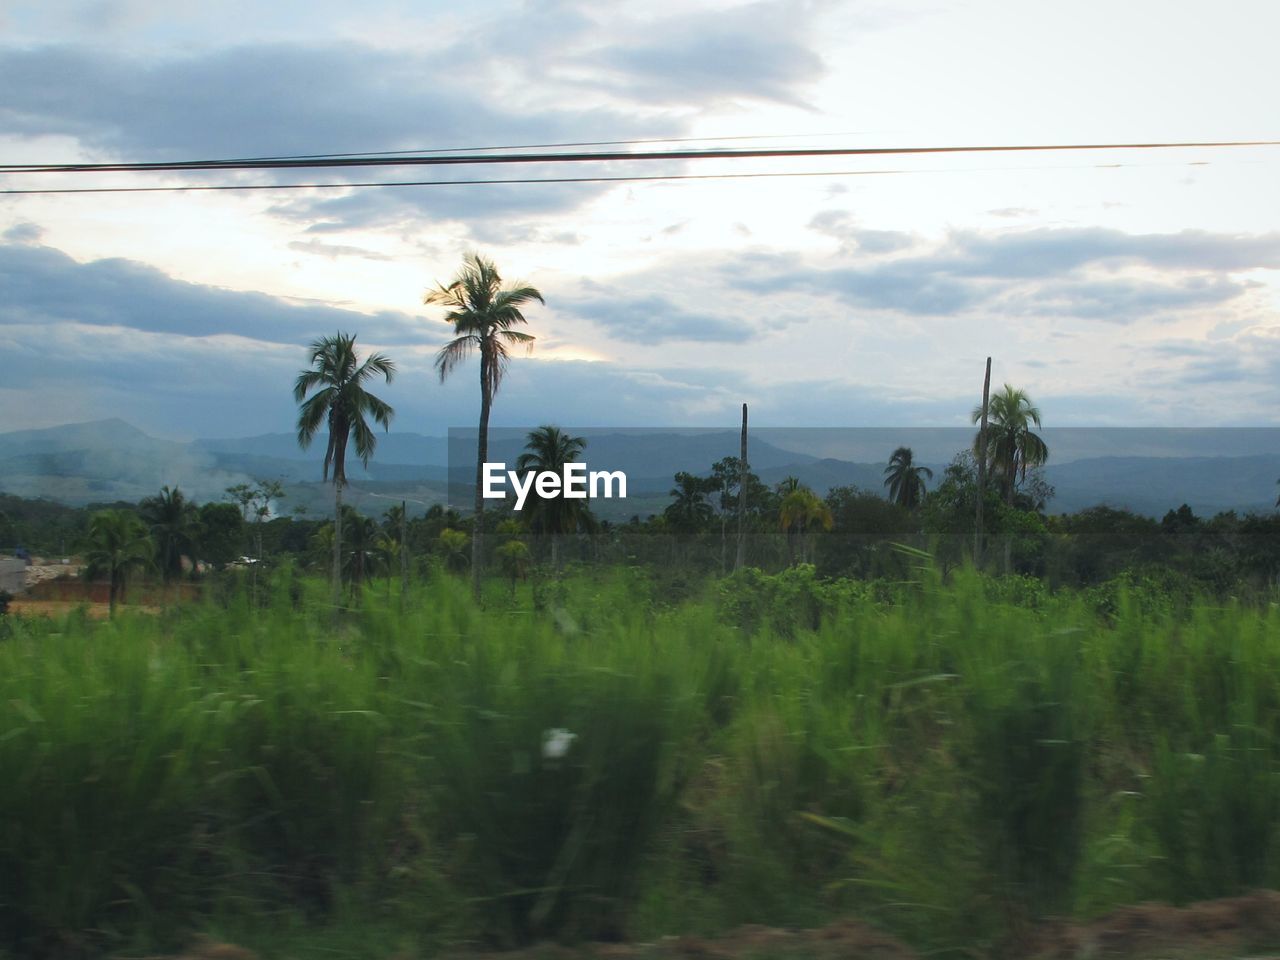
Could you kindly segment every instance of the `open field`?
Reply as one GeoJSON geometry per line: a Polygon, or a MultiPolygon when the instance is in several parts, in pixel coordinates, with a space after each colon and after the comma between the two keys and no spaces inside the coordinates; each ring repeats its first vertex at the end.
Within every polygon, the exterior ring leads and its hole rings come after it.
{"type": "MultiPolygon", "coordinates": [[[[76,957],[174,954],[198,932],[271,956],[415,957],[562,942],[681,943],[689,956],[819,956],[812,935],[760,933],[697,945],[743,925],[858,930],[898,942],[899,955],[1021,957],[1045,953],[1124,905],[1154,900],[1180,904],[1280,886],[1280,610],[1275,603],[1213,603],[1132,592],[1109,597],[1027,590],[1026,583],[958,573],[945,583],[925,566],[907,583],[821,582],[803,565],[784,573],[678,583],[635,567],[522,584],[514,597],[496,580],[480,610],[461,581],[437,574],[399,598],[395,583],[366,590],[360,605],[334,612],[324,584],[281,572],[260,607],[239,592],[146,617],[124,607],[116,619],[7,617],[0,624],[0,875],[0,956],[76,957]]],[[[1280,946],[1271,928],[1202,907],[1185,931],[1223,933],[1205,949],[1223,957],[1280,946]]],[[[1166,948],[1141,938],[1174,914],[1143,914],[1120,956],[1166,948]]],[[[597,955],[645,956],[641,948],[612,946],[597,955]]]]}

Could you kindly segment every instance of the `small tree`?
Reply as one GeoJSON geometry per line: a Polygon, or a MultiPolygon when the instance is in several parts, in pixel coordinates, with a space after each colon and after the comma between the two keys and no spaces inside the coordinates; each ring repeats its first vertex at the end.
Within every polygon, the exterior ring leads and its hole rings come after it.
{"type": "Polygon", "coordinates": [[[502,572],[508,579],[510,583],[511,596],[514,598],[518,580],[526,580],[531,557],[528,545],[521,540],[510,540],[499,547],[496,552],[502,572]]]}
{"type": "Polygon", "coordinates": [[[109,579],[109,615],[114,616],[116,604],[123,596],[128,577],[132,572],[152,567],[156,550],[141,519],[135,514],[126,510],[105,510],[97,513],[91,518],[86,546],[86,573],[89,578],[105,576],[109,579]]]}

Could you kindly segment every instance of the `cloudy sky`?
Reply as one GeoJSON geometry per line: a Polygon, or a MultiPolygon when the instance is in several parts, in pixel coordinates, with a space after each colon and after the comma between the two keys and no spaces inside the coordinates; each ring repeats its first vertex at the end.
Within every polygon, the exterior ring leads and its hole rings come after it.
{"type": "MultiPolygon", "coordinates": [[[[494,258],[506,277],[539,286],[548,304],[528,311],[537,349],[513,363],[494,412],[495,424],[732,425],[744,400],[761,426],[961,425],[980,396],[983,357],[994,356],[994,379],[1027,388],[1051,425],[1280,425],[1280,148],[684,162],[595,166],[594,174],[819,173],[808,177],[579,184],[0,196],[0,431],[119,416],[160,437],[237,436],[291,430],[297,412],[289,391],[311,339],[342,328],[395,358],[402,374],[381,394],[397,408],[396,428],[434,434],[475,420],[479,397],[474,365],[440,386],[430,362],[450,330],[421,297],[475,249],[494,258]]],[[[1272,0],[971,2],[573,2],[569,0],[214,2],[16,0],[0,6],[0,151],[5,163],[167,160],[709,137],[693,147],[837,147],[1280,139],[1274,102],[1280,10],[1272,0]]],[[[76,174],[0,176],[0,189],[505,177],[510,167],[185,175],[76,174]]],[[[538,164],[519,175],[564,176],[565,168],[538,164]]]]}

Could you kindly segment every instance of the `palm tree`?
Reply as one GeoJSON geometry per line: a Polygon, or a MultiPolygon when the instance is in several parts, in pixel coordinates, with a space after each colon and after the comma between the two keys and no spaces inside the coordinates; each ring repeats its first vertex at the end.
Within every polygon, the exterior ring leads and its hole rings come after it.
{"type": "Polygon", "coordinates": [[[322,475],[327,482],[331,470],[335,494],[335,517],[332,576],[332,587],[335,604],[341,601],[341,555],[342,489],[346,482],[345,462],[348,440],[354,436],[356,452],[366,468],[376,446],[376,437],[365,419],[370,416],[387,430],[394,412],[391,407],[365,389],[364,382],[379,374],[390,384],[395,372],[395,364],[381,353],[374,353],[360,364],[355,348],[356,335],[338,334],[318,339],[309,347],[312,369],[302,371],[295,381],[294,398],[300,405],[296,437],[301,448],[308,449],[322,422],[328,421],[328,439],[322,475]],[[304,399],[313,388],[315,392],[309,399],[304,399]]]}
{"type": "Polygon", "coordinates": [[[716,482],[713,478],[705,478],[683,471],[675,474],[674,479],[677,486],[670,491],[670,495],[675,499],[666,507],[663,515],[671,526],[684,533],[694,533],[707,525],[714,516],[714,509],[707,499],[708,495],[717,489],[716,482]]]}
{"type": "Polygon", "coordinates": [[[933,474],[930,468],[913,465],[913,451],[908,447],[899,447],[892,454],[888,465],[884,471],[886,478],[883,484],[889,488],[889,499],[894,503],[911,510],[915,510],[923,500],[926,490],[925,478],[932,479],[933,474]]]}
{"type": "Polygon", "coordinates": [[[360,586],[375,569],[379,561],[380,532],[375,521],[352,510],[345,508],[347,512],[343,526],[348,533],[344,565],[352,598],[358,598],[360,586]]]}
{"type": "MultiPolygon", "coordinates": [[[[988,425],[987,450],[988,468],[993,475],[1001,476],[1006,503],[1012,507],[1017,483],[1025,479],[1027,470],[1046,463],[1049,456],[1047,445],[1032,429],[1041,427],[1041,413],[1024,391],[1005,384],[1002,391],[991,397],[988,406],[988,425]]],[[[982,409],[980,404],[972,414],[973,423],[978,423],[982,416],[982,409]]],[[[975,452],[978,451],[979,438],[975,438],[975,452]]]]}
{"type": "Polygon", "coordinates": [[[832,530],[835,520],[827,503],[793,477],[789,477],[781,483],[779,493],[784,493],[779,510],[779,526],[787,535],[788,553],[791,563],[795,562],[795,544],[798,539],[801,546],[801,562],[807,562],[811,549],[809,542],[811,532],[816,529],[832,530]]]}
{"type": "Polygon", "coordinates": [[[167,582],[182,577],[182,558],[185,554],[195,565],[200,526],[196,508],[177,487],[170,489],[166,484],[158,495],[145,498],[139,503],[139,511],[143,520],[148,524],[156,549],[156,560],[163,578],[167,582]]]}
{"type": "Polygon", "coordinates": [[[476,252],[465,256],[462,269],[447,286],[440,286],[424,295],[424,303],[442,305],[449,308],[444,320],[454,326],[455,338],[438,352],[435,363],[441,382],[475,349],[480,357],[481,404],[477,445],[474,526],[472,538],[472,580],[475,597],[480,598],[481,548],[484,504],[482,481],[483,464],[487,458],[489,416],[493,402],[509,362],[508,347],[523,346],[530,350],[535,337],[513,328],[526,322],[521,308],[534,301],[545,303],[541,293],[534,287],[521,284],[503,288],[502,279],[494,263],[476,252]]]}
{"type": "Polygon", "coordinates": [[[106,510],[94,514],[90,521],[86,547],[86,574],[91,578],[104,575],[109,579],[109,615],[114,616],[117,601],[122,597],[129,574],[152,565],[155,549],[141,518],[128,510],[106,510]]]}
{"type": "Polygon", "coordinates": [[[510,582],[511,597],[515,596],[517,581],[525,579],[527,575],[531,555],[528,545],[519,539],[512,539],[500,546],[496,552],[503,572],[510,582]]]}
{"type": "Polygon", "coordinates": [[[447,527],[442,530],[437,538],[437,544],[446,569],[456,573],[466,568],[468,560],[466,551],[467,537],[466,533],[460,530],[447,527]]]}
{"type": "MultiPolygon", "coordinates": [[[[538,496],[535,490],[526,507],[530,529],[537,535],[550,537],[552,569],[558,569],[559,537],[590,526],[590,516],[586,499],[571,499],[560,495],[545,499],[538,496]]],[[[561,474],[566,463],[577,462],[586,444],[585,438],[569,436],[556,426],[544,425],[527,434],[526,450],[516,460],[516,469],[519,474],[549,472],[561,474]]]]}

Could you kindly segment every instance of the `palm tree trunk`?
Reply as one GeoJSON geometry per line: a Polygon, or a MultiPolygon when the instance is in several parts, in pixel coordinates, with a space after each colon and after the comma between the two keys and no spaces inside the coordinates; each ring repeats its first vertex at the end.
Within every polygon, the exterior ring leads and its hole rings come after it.
{"type": "MultiPolygon", "coordinates": [[[[1012,466],[1007,472],[1006,503],[1011,512],[1013,507],[1014,497],[1014,484],[1017,470],[1012,466]]],[[[1004,572],[1007,577],[1011,573],[1011,560],[1012,532],[1007,532],[1004,539],[1004,572]]]]}
{"type": "Polygon", "coordinates": [[[335,607],[341,605],[341,547],[342,525],[342,483],[335,479],[334,487],[335,495],[334,546],[332,564],[332,594],[335,607]]]}
{"type": "Polygon", "coordinates": [[[475,481],[475,503],[472,542],[472,583],[474,597],[478,602],[481,598],[481,567],[484,505],[483,490],[483,465],[487,458],[489,415],[490,417],[491,399],[488,388],[489,360],[482,349],[480,367],[482,398],[480,419],[477,441],[477,459],[475,481]]]}

